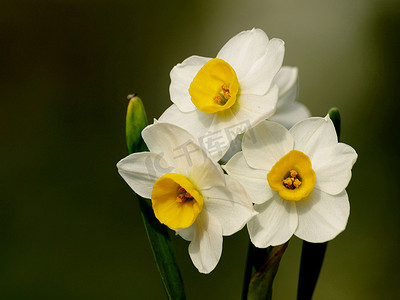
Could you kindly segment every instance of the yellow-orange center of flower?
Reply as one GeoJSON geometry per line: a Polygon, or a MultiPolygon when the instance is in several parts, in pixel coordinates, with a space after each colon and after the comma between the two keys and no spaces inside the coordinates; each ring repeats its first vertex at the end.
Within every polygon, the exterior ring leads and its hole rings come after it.
{"type": "Polygon", "coordinates": [[[158,220],[162,223],[173,229],[187,228],[192,225],[201,211],[204,203],[202,195],[191,181],[186,177],[180,174],[172,173],[167,173],[159,178],[154,184],[151,199],[154,212],[158,220]]]}
{"type": "Polygon", "coordinates": [[[191,100],[196,107],[201,111],[207,113],[214,113],[228,109],[234,105],[237,99],[237,95],[239,90],[239,82],[235,71],[228,63],[221,59],[215,58],[207,62],[198,72],[191,83],[189,89],[189,93],[191,97],[191,100]]]}
{"type": "Polygon", "coordinates": [[[267,178],[270,188],[278,192],[281,197],[287,200],[298,201],[308,196],[313,189],[315,184],[315,173],[312,168],[311,161],[307,155],[300,151],[292,150],[284,156],[277,162],[275,164],[267,175],[267,178]]]}

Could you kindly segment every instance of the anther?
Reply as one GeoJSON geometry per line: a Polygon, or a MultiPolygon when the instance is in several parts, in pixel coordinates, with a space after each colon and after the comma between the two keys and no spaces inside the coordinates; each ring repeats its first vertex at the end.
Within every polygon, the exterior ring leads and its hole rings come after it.
{"type": "Polygon", "coordinates": [[[178,195],[176,199],[176,202],[181,203],[185,202],[186,200],[185,196],[183,195],[178,195]]]}
{"type": "Polygon", "coordinates": [[[301,181],[296,178],[293,182],[293,186],[296,188],[300,186],[301,185],[301,181]]]}
{"type": "Polygon", "coordinates": [[[288,189],[295,189],[299,187],[302,183],[298,175],[298,173],[297,171],[292,169],[293,170],[290,170],[286,178],[283,179],[283,185],[288,189]]]}
{"type": "Polygon", "coordinates": [[[231,98],[229,87],[225,84],[224,83],[221,87],[221,89],[220,94],[213,97],[214,102],[220,105],[225,105],[227,101],[231,98]]]}
{"type": "Polygon", "coordinates": [[[184,202],[193,200],[194,198],[191,194],[186,191],[183,187],[180,187],[178,190],[178,194],[176,198],[176,202],[180,203],[184,203],[184,202]]]}
{"type": "Polygon", "coordinates": [[[193,199],[193,198],[190,193],[188,193],[186,192],[184,196],[185,196],[186,199],[193,199]]]}
{"type": "Polygon", "coordinates": [[[219,95],[216,96],[212,99],[218,104],[223,105],[224,99],[219,95]]]}

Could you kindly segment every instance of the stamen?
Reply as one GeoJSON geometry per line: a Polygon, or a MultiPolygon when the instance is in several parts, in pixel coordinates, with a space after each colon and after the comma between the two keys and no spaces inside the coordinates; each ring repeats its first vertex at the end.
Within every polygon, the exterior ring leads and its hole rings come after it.
{"type": "Polygon", "coordinates": [[[300,180],[296,178],[293,183],[294,187],[296,188],[300,186],[301,185],[301,181],[300,180]]]}
{"type": "Polygon", "coordinates": [[[288,189],[295,189],[299,187],[302,183],[297,171],[292,169],[292,170],[289,171],[287,177],[283,179],[283,185],[288,189]]]}
{"type": "Polygon", "coordinates": [[[223,100],[222,96],[218,95],[213,98],[213,99],[217,104],[221,105],[225,104],[224,102],[224,98],[223,100]]]}
{"type": "Polygon", "coordinates": [[[180,187],[178,190],[178,194],[176,200],[176,202],[180,203],[184,203],[184,202],[193,200],[194,199],[191,195],[191,194],[186,191],[183,187],[180,187]]]}
{"type": "Polygon", "coordinates": [[[176,201],[176,202],[181,203],[185,202],[186,200],[185,196],[181,194],[177,196],[176,201]]]}
{"type": "Polygon", "coordinates": [[[220,94],[216,96],[213,98],[214,102],[215,102],[220,105],[225,105],[227,101],[231,98],[231,96],[229,88],[226,84],[223,84],[221,87],[221,89],[220,94]]]}
{"type": "Polygon", "coordinates": [[[292,178],[287,178],[283,180],[283,183],[286,187],[288,185],[292,185],[293,181],[292,182],[292,178]]]}
{"type": "Polygon", "coordinates": [[[224,92],[229,92],[229,87],[227,85],[223,84],[222,87],[221,87],[224,92]]]}

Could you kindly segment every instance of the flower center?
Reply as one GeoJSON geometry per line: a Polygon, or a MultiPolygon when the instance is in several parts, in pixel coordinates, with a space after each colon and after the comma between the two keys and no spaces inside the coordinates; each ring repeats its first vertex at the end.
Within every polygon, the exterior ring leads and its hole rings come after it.
{"type": "Polygon", "coordinates": [[[191,97],[191,100],[196,107],[201,111],[207,113],[214,113],[228,109],[235,104],[239,88],[239,84],[238,79],[234,70],[228,63],[221,59],[215,58],[209,61],[200,69],[191,83],[189,89],[189,93],[191,97]]]}
{"type": "Polygon", "coordinates": [[[194,196],[193,198],[183,187],[179,187],[178,190],[178,194],[176,200],[176,202],[181,203],[188,201],[190,201],[194,200],[194,196]]]}
{"type": "Polygon", "coordinates": [[[173,229],[186,228],[192,225],[201,211],[203,207],[204,200],[201,194],[190,180],[186,177],[180,174],[172,173],[167,173],[159,178],[154,184],[151,199],[154,212],[158,220],[162,223],[173,229]]]}
{"type": "Polygon", "coordinates": [[[298,201],[308,196],[313,189],[315,184],[315,173],[312,168],[311,161],[307,155],[300,151],[292,150],[284,156],[277,162],[275,164],[267,175],[267,178],[270,188],[278,192],[281,197],[287,200],[298,201]]]}
{"type": "Polygon", "coordinates": [[[295,170],[290,170],[287,175],[283,180],[283,185],[288,189],[293,189],[297,188],[302,184],[301,179],[297,171],[295,170]]]}
{"type": "Polygon", "coordinates": [[[220,105],[225,105],[227,102],[231,97],[229,87],[227,87],[224,83],[221,87],[221,89],[220,94],[216,96],[213,98],[214,102],[220,105]]]}

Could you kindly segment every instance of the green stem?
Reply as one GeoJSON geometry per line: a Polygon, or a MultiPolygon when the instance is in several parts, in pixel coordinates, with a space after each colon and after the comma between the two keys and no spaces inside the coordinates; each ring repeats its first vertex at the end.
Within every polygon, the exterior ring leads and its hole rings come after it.
{"type": "Polygon", "coordinates": [[[253,252],[255,251],[255,247],[249,239],[248,246],[248,248],[246,262],[245,270],[244,275],[242,293],[242,300],[246,300],[247,298],[248,291],[249,287],[249,283],[253,272],[253,262],[252,264],[253,256],[253,252]]]}
{"type": "MultiPolygon", "coordinates": [[[[139,206],[149,242],[151,247],[154,258],[164,286],[166,292],[169,299],[174,300],[181,300],[186,299],[182,278],[177,264],[175,258],[166,226],[161,224],[155,216],[152,207],[151,200],[142,198],[138,195],[139,206]]],[[[148,150],[141,136],[141,132],[147,124],[147,120],[145,110],[142,101],[136,95],[128,96],[129,101],[126,118],[126,140],[129,154],[148,150]]]]}
{"type": "MultiPolygon", "coordinates": [[[[328,242],[322,243],[311,243],[303,241],[300,269],[298,287],[297,296],[297,300],[311,300],[314,292],[321,269],[326,251],[327,246],[328,242]]],[[[335,127],[336,132],[339,140],[341,128],[341,120],[339,111],[336,107],[329,110],[329,116],[333,123],[335,127]]]]}
{"type": "Polygon", "coordinates": [[[250,241],[249,243],[248,253],[243,286],[242,297],[243,300],[270,300],[272,297],[272,289],[273,281],[278,270],[279,264],[283,254],[287,247],[288,242],[282,245],[264,248],[256,248],[250,241]]]}

